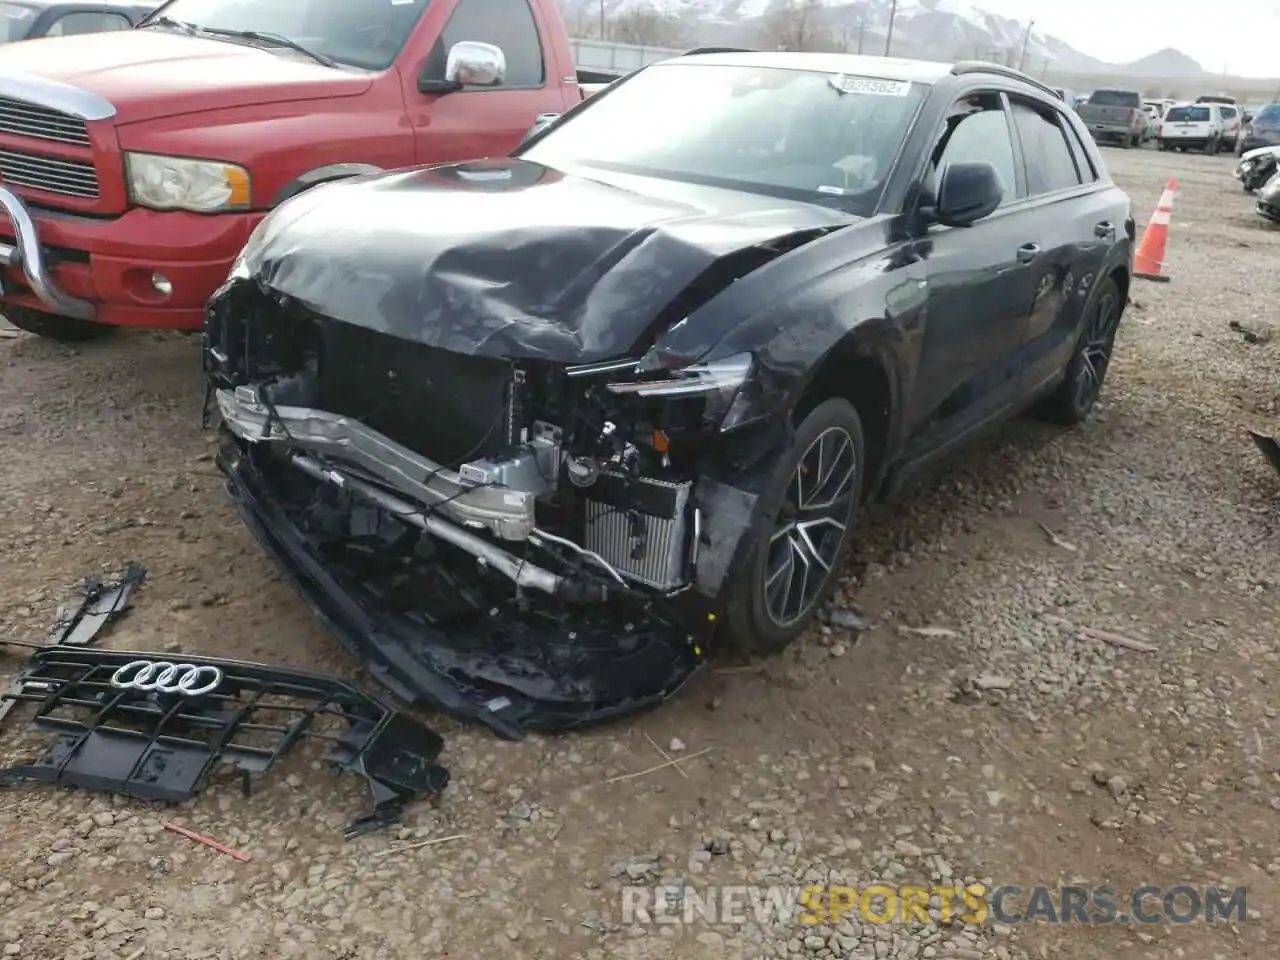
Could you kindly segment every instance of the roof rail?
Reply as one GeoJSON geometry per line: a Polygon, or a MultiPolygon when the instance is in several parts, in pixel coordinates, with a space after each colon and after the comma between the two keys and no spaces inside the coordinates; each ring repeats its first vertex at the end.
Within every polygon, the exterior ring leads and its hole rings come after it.
{"type": "Polygon", "coordinates": [[[723,46],[707,46],[685,51],[679,55],[686,56],[704,54],[735,53],[753,53],[758,51],[747,48],[743,48],[723,46]]]}
{"type": "Polygon", "coordinates": [[[996,63],[981,61],[960,61],[953,65],[951,73],[957,76],[980,73],[994,74],[1010,79],[1017,79],[1057,98],[1057,95],[1053,88],[1017,69],[996,63]]]}

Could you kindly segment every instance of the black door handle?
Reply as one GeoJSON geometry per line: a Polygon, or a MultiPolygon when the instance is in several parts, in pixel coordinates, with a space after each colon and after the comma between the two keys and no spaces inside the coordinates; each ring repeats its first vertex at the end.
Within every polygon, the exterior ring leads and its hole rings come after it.
{"type": "Polygon", "coordinates": [[[1016,256],[1019,263],[1027,264],[1033,261],[1039,256],[1041,249],[1039,245],[1034,243],[1028,243],[1018,248],[1016,256]]]}
{"type": "Polygon", "coordinates": [[[1114,238],[1116,230],[1114,224],[1106,221],[1096,224],[1094,232],[1096,237],[1104,239],[1109,239],[1114,238]]]}

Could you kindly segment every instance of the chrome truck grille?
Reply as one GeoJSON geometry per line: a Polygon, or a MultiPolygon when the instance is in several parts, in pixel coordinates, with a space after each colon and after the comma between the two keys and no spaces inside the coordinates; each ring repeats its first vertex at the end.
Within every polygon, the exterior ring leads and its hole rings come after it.
{"type": "Polygon", "coordinates": [[[689,550],[687,531],[691,485],[644,478],[631,479],[617,473],[607,472],[602,474],[593,486],[587,490],[584,547],[598,554],[625,577],[661,591],[675,590],[687,583],[689,550]]]}
{"type": "Polygon", "coordinates": [[[99,195],[99,182],[94,165],[90,162],[75,161],[10,150],[0,150],[0,182],[15,187],[33,189],[66,196],[87,199],[96,199],[99,195]]]}
{"type": "Polygon", "coordinates": [[[54,109],[7,97],[0,97],[0,132],[8,134],[85,147],[91,146],[86,123],[82,118],[54,109]]]}

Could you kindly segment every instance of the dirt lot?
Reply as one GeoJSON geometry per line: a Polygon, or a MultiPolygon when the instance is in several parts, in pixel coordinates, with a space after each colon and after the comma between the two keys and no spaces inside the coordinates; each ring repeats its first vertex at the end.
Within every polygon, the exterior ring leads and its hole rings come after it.
{"type": "MultiPolygon", "coordinates": [[[[298,756],[247,799],[222,779],[178,812],[59,789],[15,787],[0,794],[0,951],[15,958],[500,957],[889,957],[1236,958],[1273,956],[1280,852],[1280,610],[1280,484],[1243,435],[1245,425],[1280,426],[1280,343],[1247,344],[1227,321],[1271,321],[1268,278],[1280,251],[1280,235],[1257,222],[1231,174],[1231,159],[1111,150],[1106,155],[1144,224],[1169,174],[1178,177],[1168,284],[1137,286],[1102,403],[1086,427],[1067,433],[1020,421],[952,462],[904,501],[871,516],[844,595],[880,624],[860,635],[818,630],[779,660],[705,673],[671,705],[609,730],[512,744],[438,716],[454,781],[439,805],[414,807],[401,829],[344,843],[340,826],[366,802],[359,782],[298,756]],[[1125,894],[1142,883],[1247,886],[1245,923],[1030,927],[771,923],[622,925],[621,884],[668,882],[698,894],[710,885],[905,882],[951,878],[1013,884],[1110,883],[1125,894]],[[165,815],[252,854],[243,864],[159,830],[165,815]],[[658,763],[674,737],[703,756],[644,777],[604,786],[604,779],[658,763]],[[1153,654],[1077,639],[1085,626],[1151,641],[1153,654]],[[404,840],[459,834],[467,838],[390,857],[369,857],[404,840]]],[[[199,421],[201,388],[195,339],[140,333],[73,350],[24,336],[0,341],[0,557],[0,633],[39,640],[79,576],[138,558],[151,570],[132,613],[110,632],[110,646],[228,655],[348,673],[352,664],[275,574],[226,504],[199,421]]],[[[19,669],[22,651],[0,649],[0,675],[19,669]]]]}

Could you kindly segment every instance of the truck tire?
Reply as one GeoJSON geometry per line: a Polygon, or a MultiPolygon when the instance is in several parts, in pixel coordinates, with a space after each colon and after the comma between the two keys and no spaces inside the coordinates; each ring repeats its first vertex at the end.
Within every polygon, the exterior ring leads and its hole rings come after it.
{"type": "Polygon", "coordinates": [[[13,326],[41,337],[63,343],[83,342],[103,337],[113,332],[115,328],[107,325],[65,316],[44,313],[30,308],[18,306],[4,306],[0,312],[13,326]]]}

